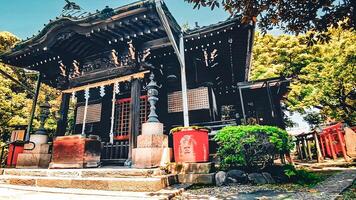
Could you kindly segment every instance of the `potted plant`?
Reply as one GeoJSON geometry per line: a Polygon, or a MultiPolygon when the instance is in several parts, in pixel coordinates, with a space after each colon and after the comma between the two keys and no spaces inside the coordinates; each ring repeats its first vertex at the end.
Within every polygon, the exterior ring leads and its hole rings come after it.
{"type": "Polygon", "coordinates": [[[173,135],[173,146],[175,161],[178,162],[209,162],[209,143],[208,134],[210,131],[207,127],[192,126],[189,127],[178,127],[171,129],[170,133],[173,135]]]}

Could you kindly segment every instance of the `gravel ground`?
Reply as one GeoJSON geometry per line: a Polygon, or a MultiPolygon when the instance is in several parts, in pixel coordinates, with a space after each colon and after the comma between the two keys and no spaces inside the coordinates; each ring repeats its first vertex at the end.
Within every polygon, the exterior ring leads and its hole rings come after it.
{"type": "Polygon", "coordinates": [[[349,186],[351,185],[356,178],[356,170],[350,170],[335,174],[320,183],[314,188],[307,188],[292,184],[276,184],[254,185],[248,185],[232,184],[225,186],[218,187],[216,186],[206,186],[202,187],[196,186],[187,190],[177,197],[175,197],[175,200],[188,199],[188,200],[203,199],[225,199],[252,200],[261,199],[259,200],[276,199],[281,199],[285,200],[289,199],[306,200],[332,200],[340,196],[339,194],[349,186]]]}

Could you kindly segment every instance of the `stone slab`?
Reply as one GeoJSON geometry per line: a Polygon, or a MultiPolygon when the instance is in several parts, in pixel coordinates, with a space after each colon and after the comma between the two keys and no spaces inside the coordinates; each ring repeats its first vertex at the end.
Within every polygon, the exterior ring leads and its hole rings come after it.
{"type": "Polygon", "coordinates": [[[22,153],[18,155],[18,157],[16,167],[17,168],[48,168],[50,162],[51,156],[51,154],[40,154],[26,153],[22,153]]]}
{"type": "Polygon", "coordinates": [[[196,174],[208,174],[214,171],[214,165],[212,162],[209,162],[205,163],[170,163],[167,170],[174,174],[187,174],[191,173],[196,174]]]}
{"type": "Polygon", "coordinates": [[[5,175],[18,176],[47,176],[47,171],[38,169],[5,169],[3,174],[5,175]]]}
{"type": "Polygon", "coordinates": [[[46,177],[56,177],[79,178],[118,178],[141,177],[158,177],[166,175],[165,171],[158,168],[146,169],[138,169],[122,167],[116,167],[112,168],[106,168],[84,169],[20,169],[12,168],[0,169],[3,171],[3,175],[8,176],[25,176],[46,177]]]}
{"type": "Polygon", "coordinates": [[[25,178],[27,179],[19,178],[11,178],[7,180],[7,183],[13,185],[19,185],[34,186],[36,185],[36,179],[32,178],[25,178]]]}
{"type": "Polygon", "coordinates": [[[356,133],[350,128],[345,128],[345,142],[347,153],[348,156],[352,157],[356,157],[356,133]]]}
{"type": "Polygon", "coordinates": [[[164,148],[168,147],[168,136],[166,135],[160,134],[162,135],[139,135],[137,138],[137,148],[146,148],[150,147],[157,148],[164,148]]]}
{"type": "Polygon", "coordinates": [[[134,168],[144,168],[142,169],[149,168],[153,168],[162,166],[166,166],[172,160],[172,156],[173,152],[171,148],[135,148],[132,153],[133,165],[134,168]]]}
{"type": "Polygon", "coordinates": [[[83,163],[64,163],[66,164],[60,163],[56,163],[52,162],[49,164],[49,168],[52,169],[79,169],[83,168],[83,163]]]}
{"type": "Polygon", "coordinates": [[[142,135],[162,135],[163,133],[163,124],[158,122],[146,122],[148,123],[143,123],[142,126],[142,135]]]}
{"type": "Polygon", "coordinates": [[[178,174],[178,179],[180,183],[187,183],[202,184],[206,184],[211,185],[209,184],[214,184],[215,177],[215,173],[212,173],[208,174],[178,174]]]}
{"type": "Polygon", "coordinates": [[[36,144],[34,149],[31,148],[33,148],[33,144],[29,143],[30,144],[25,144],[24,147],[24,153],[28,153],[41,154],[47,154],[49,153],[50,145],[48,144],[36,144]],[[33,149],[31,150],[25,150],[27,149],[33,149]]]}
{"type": "Polygon", "coordinates": [[[25,176],[21,177],[11,176],[2,176],[0,179],[5,181],[6,184],[16,185],[33,186],[39,187],[60,188],[84,189],[93,190],[127,191],[140,192],[155,192],[177,182],[170,180],[170,176],[155,177],[153,178],[149,177],[127,178],[76,178],[54,177],[33,177],[25,176]]]}

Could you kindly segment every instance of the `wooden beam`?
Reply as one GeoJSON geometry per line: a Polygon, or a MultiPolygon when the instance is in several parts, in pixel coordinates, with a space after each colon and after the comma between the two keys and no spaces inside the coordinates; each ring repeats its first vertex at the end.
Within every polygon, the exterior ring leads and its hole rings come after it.
{"type": "Polygon", "coordinates": [[[118,82],[123,82],[128,81],[132,79],[140,79],[144,78],[144,75],[150,71],[149,70],[125,76],[108,80],[94,83],[86,85],[73,88],[61,91],[63,92],[61,93],[69,93],[81,91],[86,89],[87,88],[94,88],[99,87],[105,85],[109,85],[118,82]]]}

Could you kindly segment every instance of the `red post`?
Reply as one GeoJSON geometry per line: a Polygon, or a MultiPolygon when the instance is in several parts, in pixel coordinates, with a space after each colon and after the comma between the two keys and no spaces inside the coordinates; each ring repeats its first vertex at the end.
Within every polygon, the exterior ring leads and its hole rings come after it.
{"type": "Polygon", "coordinates": [[[341,131],[341,126],[339,127],[337,127],[334,129],[337,133],[340,144],[340,145],[344,159],[346,160],[344,161],[348,161],[348,157],[346,151],[344,139],[344,136],[342,132],[341,131]]]}
{"type": "Polygon", "coordinates": [[[324,138],[321,134],[320,137],[320,142],[322,150],[322,154],[325,159],[325,148],[324,150],[325,146],[324,147],[325,139],[324,138]]]}
{"type": "Polygon", "coordinates": [[[337,158],[337,156],[335,152],[335,148],[333,140],[332,140],[330,132],[328,130],[328,134],[327,134],[329,141],[331,151],[332,157],[335,161],[337,158]]]}
{"type": "Polygon", "coordinates": [[[330,144],[329,139],[327,132],[322,133],[324,134],[325,141],[326,151],[327,156],[331,157],[332,156],[330,148],[330,144]]]}

